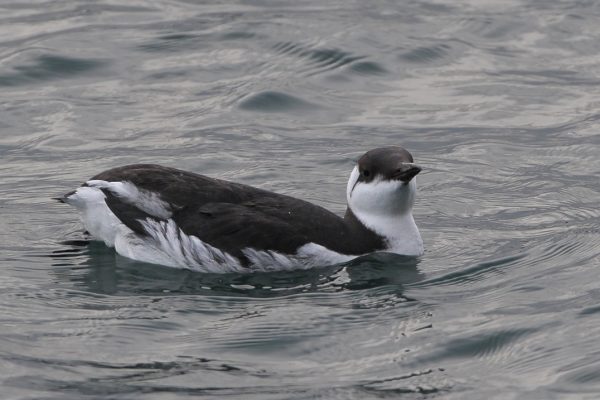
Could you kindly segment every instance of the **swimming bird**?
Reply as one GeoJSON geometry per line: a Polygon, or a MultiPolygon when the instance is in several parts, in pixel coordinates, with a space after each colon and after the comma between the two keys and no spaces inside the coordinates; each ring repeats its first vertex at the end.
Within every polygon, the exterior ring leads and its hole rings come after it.
{"type": "Polygon", "coordinates": [[[347,205],[345,215],[341,217],[321,207],[300,199],[245,185],[213,178],[173,168],[150,164],[135,164],[110,169],[96,175],[78,188],[57,199],[76,208],[80,212],[83,225],[93,239],[102,241],[122,256],[146,262],[207,272],[242,272],[284,270],[329,265],[350,260],[359,256],[378,251],[417,256],[424,252],[423,243],[412,214],[416,191],[416,176],[421,170],[407,150],[397,145],[369,150],[358,161],[351,172],[346,191],[347,205]]]}

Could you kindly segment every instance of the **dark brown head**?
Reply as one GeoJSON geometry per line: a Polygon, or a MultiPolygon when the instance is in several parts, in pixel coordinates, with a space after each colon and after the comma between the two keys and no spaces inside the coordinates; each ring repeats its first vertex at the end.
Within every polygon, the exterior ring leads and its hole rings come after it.
{"type": "Polygon", "coordinates": [[[416,189],[414,178],[421,170],[419,166],[413,163],[413,157],[407,150],[398,146],[390,146],[371,150],[361,156],[349,179],[347,193],[348,203],[351,208],[359,208],[377,213],[382,212],[383,214],[408,211],[412,206],[416,189]]]}
{"type": "Polygon", "coordinates": [[[408,151],[401,147],[394,146],[379,148],[371,150],[364,154],[358,161],[359,181],[369,182],[377,178],[384,180],[399,180],[407,183],[422,170],[421,168],[413,163],[413,157],[408,151]]]}

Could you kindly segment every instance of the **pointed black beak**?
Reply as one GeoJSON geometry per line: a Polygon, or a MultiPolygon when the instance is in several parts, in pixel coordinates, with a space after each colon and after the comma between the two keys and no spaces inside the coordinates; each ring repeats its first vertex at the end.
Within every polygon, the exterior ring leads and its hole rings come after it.
{"type": "Polygon", "coordinates": [[[409,182],[421,171],[421,167],[415,164],[411,163],[402,163],[400,167],[395,171],[393,177],[396,179],[400,180],[405,183],[409,182]]]}

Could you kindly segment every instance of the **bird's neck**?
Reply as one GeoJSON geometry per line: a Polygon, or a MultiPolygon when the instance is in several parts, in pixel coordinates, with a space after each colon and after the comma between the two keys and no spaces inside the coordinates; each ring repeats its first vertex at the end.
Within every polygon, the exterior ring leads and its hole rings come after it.
{"type": "Polygon", "coordinates": [[[357,212],[348,207],[345,218],[347,220],[354,218],[359,223],[379,236],[383,238],[385,248],[384,251],[405,255],[415,256],[422,255],[424,251],[423,242],[419,231],[415,223],[411,210],[402,213],[387,215],[361,212],[357,212]]]}

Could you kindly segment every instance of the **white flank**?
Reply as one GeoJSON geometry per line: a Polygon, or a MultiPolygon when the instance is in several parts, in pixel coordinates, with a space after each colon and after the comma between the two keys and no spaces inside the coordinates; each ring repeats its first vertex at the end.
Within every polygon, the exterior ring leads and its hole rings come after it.
{"type": "Polygon", "coordinates": [[[114,247],[118,253],[126,257],[145,262],[179,268],[185,268],[202,272],[220,273],[237,272],[244,272],[245,269],[237,259],[226,253],[203,242],[195,236],[189,236],[185,234],[178,228],[173,220],[162,221],[146,220],[143,224],[150,237],[143,237],[131,231],[119,237],[114,247]]]}
{"type": "Polygon", "coordinates": [[[121,237],[116,243],[116,249],[119,254],[127,257],[146,262],[194,270],[200,272],[221,273],[236,272],[240,273],[255,272],[280,271],[311,268],[317,266],[324,266],[347,261],[357,257],[341,255],[313,243],[302,246],[295,255],[288,255],[273,251],[265,251],[248,248],[241,250],[249,260],[249,264],[245,266],[235,257],[204,242],[192,235],[187,235],[179,229],[173,220],[161,221],[148,220],[143,223],[151,238],[144,238],[132,233],[121,237]]]}

